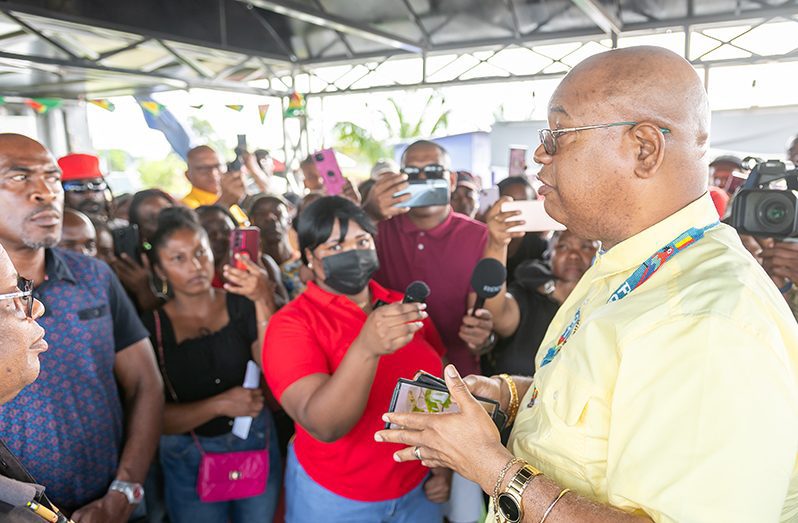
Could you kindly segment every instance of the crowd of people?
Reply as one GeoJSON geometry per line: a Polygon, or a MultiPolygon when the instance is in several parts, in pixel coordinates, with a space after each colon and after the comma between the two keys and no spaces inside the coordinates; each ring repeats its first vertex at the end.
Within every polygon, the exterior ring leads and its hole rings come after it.
{"type": "MultiPolygon", "coordinates": [[[[472,481],[489,497],[487,521],[798,521],[798,243],[739,234],[724,223],[746,166],[732,155],[708,163],[708,106],[702,85],[687,61],[663,49],[640,47],[600,54],[572,69],[551,98],[549,121],[533,157],[540,167],[538,192],[528,176],[511,176],[498,183],[498,201],[480,209],[481,177],[454,169],[446,149],[423,139],[406,147],[399,162],[380,160],[365,183],[347,183],[340,195],[329,195],[311,157],[301,163],[305,194],[280,192],[267,155],[243,153],[241,163],[229,167],[209,145],[188,152],[186,176],[192,189],[181,199],[156,188],[114,198],[96,156],[75,152],[57,160],[33,137],[0,133],[0,359],[5,375],[0,391],[0,521],[28,521],[121,522],[441,522],[451,508],[453,476],[472,481]],[[421,372],[444,378],[457,409],[447,414],[387,413],[398,381],[421,372]],[[517,232],[521,212],[503,209],[505,203],[540,199],[565,231],[517,232]],[[474,268],[485,257],[497,260],[508,269],[500,290],[479,304],[471,284],[474,268]],[[450,204],[405,207],[407,183],[435,179],[447,181],[450,204]],[[231,250],[235,231],[256,226],[259,253],[231,250]],[[498,428],[474,396],[496,401],[509,422],[498,428]],[[403,291],[420,279],[430,288],[425,301],[408,300],[403,291]]],[[[787,157],[798,165],[798,136],[791,141],[787,157]]]]}

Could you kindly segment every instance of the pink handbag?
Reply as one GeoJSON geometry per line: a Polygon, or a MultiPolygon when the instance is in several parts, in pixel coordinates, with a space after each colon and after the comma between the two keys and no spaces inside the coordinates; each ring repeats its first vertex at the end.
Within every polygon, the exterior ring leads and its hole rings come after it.
{"type": "MultiPolygon", "coordinates": [[[[192,430],[191,435],[201,455],[196,487],[200,501],[209,503],[234,500],[256,496],[265,492],[270,467],[268,450],[269,434],[266,435],[266,448],[261,450],[229,452],[225,453],[208,453],[203,450],[195,433],[192,430]]],[[[159,360],[165,384],[175,402],[179,402],[175,391],[167,375],[161,333],[160,318],[158,312],[154,311],[159,360]]]]}

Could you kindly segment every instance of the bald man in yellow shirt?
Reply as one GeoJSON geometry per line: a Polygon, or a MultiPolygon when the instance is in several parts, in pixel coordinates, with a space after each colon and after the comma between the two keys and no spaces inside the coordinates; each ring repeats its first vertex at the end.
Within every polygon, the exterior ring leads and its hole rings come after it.
{"type": "Polygon", "coordinates": [[[241,172],[228,173],[226,164],[224,164],[215,150],[208,146],[202,145],[192,148],[187,155],[187,169],[185,174],[191,185],[191,191],[181,199],[182,203],[193,210],[200,206],[217,204],[229,209],[240,226],[249,225],[248,217],[239,205],[247,194],[241,172]]]}
{"type": "Polygon", "coordinates": [[[798,521],[798,325],[772,281],[743,246],[733,228],[720,224],[707,189],[707,153],[710,110],[702,83],[688,62],[670,51],[652,46],[603,52],[580,63],[563,80],[549,101],[549,130],[541,130],[541,144],[535,152],[547,212],[579,236],[601,240],[603,248],[553,320],[538,353],[535,377],[460,378],[454,367],[446,367],[446,381],[461,412],[442,415],[392,413],[385,419],[405,428],[378,432],[375,439],[408,445],[394,456],[399,461],[418,459],[430,467],[448,467],[479,484],[495,500],[488,520],[542,523],[632,521],[724,523],[798,521]],[[497,399],[515,421],[508,447],[502,447],[496,427],[470,393],[497,399]]]}

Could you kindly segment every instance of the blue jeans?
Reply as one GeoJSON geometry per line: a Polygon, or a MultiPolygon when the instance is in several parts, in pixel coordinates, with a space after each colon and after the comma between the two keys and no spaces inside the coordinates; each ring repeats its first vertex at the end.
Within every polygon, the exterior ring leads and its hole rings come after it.
{"type": "Polygon", "coordinates": [[[319,485],[307,474],[298,461],[291,444],[288,450],[285,481],[286,523],[441,523],[443,515],[443,505],[434,503],[427,499],[423,489],[424,482],[407,494],[399,498],[378,502],[367,502],[352,500],[338,495],[319,485]]]}
{"type": "Polygon", "coordinates": [[[206,503],[200,501],[196,490],[197,478],[201,455],[190,435],[163,435],[160,441],[160,457],[165,479],[165,494],[167,509],[171,523],[232,523],[271,522],[278,502],[282,473],[281,461],[277,436],[270,412],[265,412],[253,420],[248,439],[244,441],[231,433],[215,437],[198,437],[204,452],[231,452],[263,449],[266,445],[267,433],[269,442],[269,475],[265,492],[259,496],[226,502],[206,503]]]}

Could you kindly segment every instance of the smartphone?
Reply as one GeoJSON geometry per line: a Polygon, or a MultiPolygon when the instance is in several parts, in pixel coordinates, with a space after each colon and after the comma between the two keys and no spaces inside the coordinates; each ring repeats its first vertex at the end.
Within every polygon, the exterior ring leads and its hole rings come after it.
{"type": "Polygon", "coordinates": [[[407,188],[394,194],[394,198],[410,193],[410,198],[404,202],[397,204],[396,207],[406,207],[411,208],[443,205],[447,205],[450,201],[449,186],[449,181],[445,179],[430,179],[426,180],[415,180],[408,182],[407,188]]]}
{"type": "MultiPolygon", "coordinates": [[[[390,406],[389,412],[440,413],[459,412],[459,407],[452,399],[444,384],[442,390],[438,384],[428,384],[421,381],[412,381],[400,377],[396,385],[390,406]]],[[[496,423],[504,425],[507,416],[500,410],[497,401],[476,397],[477,400],[496,423]]],[[[397,427],[392,424],[386,423],[386,429],[397,427]]],[[[440,379],[425,373],[426,377],[430,377],[435,381],[440,379]]]]}
{"type": "Polygon", "coordinates": [[[234,229],[230,234],[230,243],[229,256],[230,264],[237,269],[246,270],[246,266],[240,261],[235,259],[235,255],[241,253],[247,253],[252,261],[257,262],[260,256],[260,228],[253,226],[249,227],[243,227],[234,229]]]}
{"type": "Polygon", "coordinates": [[[330,196],[339,195],[343,192],[346,182],[342,174],[334,153],[333,149],[324,149],[313,154],[313,158],[317,169],[324,183],[326,194],[330,196]]]}
{"type": "Polygon", "coordinates": [[[544,201],[540,200],[531,200],[529,201],[514,201],[504,203],[501,207],[502,212],[513,211],[521,211],[521,215],[514,218],[525,221],[524,225],[511,228],[507,232],[536,232],[566,230],[565,226],[556,221],[547,214],[544,207],[544,201]]]}
{"type": "Polygon", "coordinates": [[[481,212],[486,213],[500,197],[499,189],[496,185],[495,186],[480,190],[479,197],[479,208],[481,212]]]}
{"type": "Polygon", "coordinates": [[[141,248],[139,230],[137,225],[132,224],[127,226],[118,228],[112,230],[112,234],[114,247],[114,255],[120,258],[123,253],[131,258],[135,262],[141,264],[141,248]]]}
{"type": "Polygon", "coordinates": [[[526,155],[528,150],[527,146],[511,145],[509,151],[509,164],[508,172],[509,176],[524,176],[526,172],[526,155]]]}
{"type": "Polygon", "coordinates": [[[235,149],[236,157],[232,162],[228,162],[227,167],[228,172],[236,172],[241,170],[243,163],[243,157],[247,150],[247,144],[246,135],[240,133],[237,137],[237,145],[235,149]]]}

